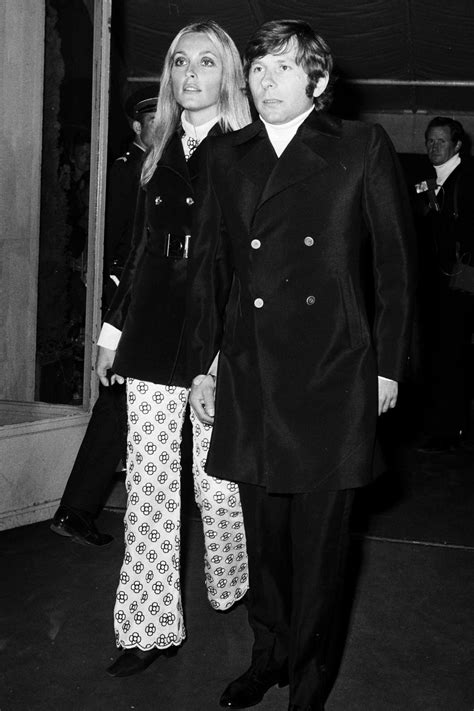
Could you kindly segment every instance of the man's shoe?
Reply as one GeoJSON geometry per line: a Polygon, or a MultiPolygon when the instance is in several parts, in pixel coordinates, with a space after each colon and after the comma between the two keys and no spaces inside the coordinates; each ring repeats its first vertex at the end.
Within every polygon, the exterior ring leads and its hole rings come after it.
{"type": "Polygon", "coordinates": [[[71,538],[74,541],[84,545],[96,547],[103,547],[109,545],[113,540],[112,536],[98,531],[92,519],[88,514],[76,512],[66,508],[67,507],[60,506],[57,511],[50,526],[51,530],[59,535],[71,538]]]}
{"type": "Polygon", "coordinates": [[[237,709],[244,709],[258,704],[263,698],[266,692],[273,686],[278,683],[279,686],[284,686],[288,684],[288,680],[281,675],[275,674],[263,677],[251,666],[244,674],[229,684],[223,693],[219,702],[221,707],[237,709]]]}
{"type": "Polygon", "coordinates": [[[429,454],[439,454],[452,451],[460,444],[460,436],[454,436],[432,435],[424,438],[415,448],[418,452],[429,454]]]}
{"type": "Polygon", "coordinates": [[[135,647],[124,651],[106,671],[111,677],[127,677],[142,672],[154,662],[158,657],[163,656],[168,657],[173,656],[178,650],[174,647],[163,649],[154,648],[150,650],[143,651],[135,647]]]}

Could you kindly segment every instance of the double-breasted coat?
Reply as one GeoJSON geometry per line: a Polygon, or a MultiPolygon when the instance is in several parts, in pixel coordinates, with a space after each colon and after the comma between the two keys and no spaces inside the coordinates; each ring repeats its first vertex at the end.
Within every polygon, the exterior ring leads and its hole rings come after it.
{"type": "Polygon", "coordinates": [[[208,141],[206,163],[196,209],[196,228],[191,247],[189,306],[190,374],[204,372],[220,349],[215,420],[206,470],[225,478],[265,486],[268,491],[286,493],[354,487],[367,483],[372,476],[378,405],[378,375],[398,381],[404,376],[409,342],[414,264],[414,243],[410,210],[400,169],[392,145],[381,127],[335,119],[312,111],[278,160],[260,120],[238,132],[208,141]]]}
{"type": "MultiPolygon", "coordinates": [[[[117,291],[104,320],[122,332],[114,362],[114,371],[121,375],[165,385],[185,386],[184,328],[187,266],[187,257],[194,206],[194,185],[198,172],[200,146],[186,163],[180,137],[177,132],[169,142],[149,182],[139,190],[135,217],[132,247],[117,291]]],[[[210,132],[219,132],[218,126],[210,132]]]]}

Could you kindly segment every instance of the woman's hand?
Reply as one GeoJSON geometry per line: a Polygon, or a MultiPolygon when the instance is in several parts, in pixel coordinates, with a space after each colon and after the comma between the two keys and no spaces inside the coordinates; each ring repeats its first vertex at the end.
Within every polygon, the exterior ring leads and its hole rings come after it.
{"type": "Polygon", "coordinates": [[[124,378],[116,373],[112,373],[110,377],[110,383],[108,377],[108,373],[112,368],[116,351],[100,346],[99,345],[96,363],[96,371],[101,383],[106,387],[115,383],[122,384],[124,383],[124,378]]]}

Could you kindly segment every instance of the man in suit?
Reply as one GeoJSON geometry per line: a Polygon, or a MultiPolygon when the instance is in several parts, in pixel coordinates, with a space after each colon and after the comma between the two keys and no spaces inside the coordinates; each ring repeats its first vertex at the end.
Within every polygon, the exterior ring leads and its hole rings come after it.
{"type": "Polygon", "coordinates": [[[448,117],[435,117],[430,121],[425,132],[426,150],[432,169],[426,179],[416,185],[418,203],[415,207],[422,245],[425,278],[422,283],[421,299],[425,338],[427,384],[426,409],[424,420],[425,433],[417,447],[422,452],[435,454],[450,450],[460,444],[467,431],[470,399],[470,360],[471,340],[474,323],[474,295],[453,288],[453,278],[461,268],[456,262],[459,257],[467,265],[474,266],[474,169],[465,151],[467,140],[462,124],[448,117]]]}
{"type": "MultiPolygon", "coordinates": [[[[120,461],[125,455],[127,425],[125,385],[117,384],[109,388],[101,387],[83,440],[75,461],[58,508],[51,524],[52,531],[75,542],[94,547],[102,547],[110,544],[114,538],[109,534],[100,532],[95,523],[120,461]]],[[[145,153],[150,144],[152,124],[157,102],[157,89],[148,87],[137,91],[127,100],[126,107],[134,134],[134,138],[126,152],[114,161],[108,179],[104,246],[105,250],[103,304],[109,303],[118,284],[130,248],[141,167],[145,153]]]]}
{"type": "Polygon", "coordinates": [[[291,20],[265,23],[247,43],[243,69],[260,119],[240,131],[208,142],[191,249],[188,329],[191,371],[194,376],[191,401],[200,420],[214,424],[206,472],[239,482],[248,546],[250,583],[248,606],[254,641],[250,669],[226,688],[219,702],[225,708],[244,708],[258,704],[271,685],[290,683],[290,710],[322,710],[329,690],[348,539],[348,526],[354,490],[372,480],[375,469],[375,435],[377,416],[396,405],[398,381],[404,373],[409,339],[413,263],[410,212],[401,173],[391,144],[380,127],[333,119],[322,111],[329,101],[332,58],[325,41],[306,22],[291,20]],[[216,382],[206,369],[220,350],[216,382]]]}

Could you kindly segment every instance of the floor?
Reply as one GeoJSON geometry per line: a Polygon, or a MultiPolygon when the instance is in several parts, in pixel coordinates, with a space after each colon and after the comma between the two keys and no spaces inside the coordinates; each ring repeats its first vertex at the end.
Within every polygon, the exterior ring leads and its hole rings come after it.
{"type": "MultiPolygon", "coordinates": [[[[327,711],[470,711],[474,710],[474,665],[472,623],[474,616],[474,447],[469,444],[458,452],[439,455],[421,455],[407,445],[390,451],[390,471],[375,484],[358,493],[353,525],[350,585],[354,590],[346,647],[337,681],[326,706],[327,711]]],[[[104,670],[116,656],[113,637],[112,608],[123,548],[122,541],[123,492],[119,485],[115,510],[104,511],[98,522],[100,529],[115,534],[116,540],[107,550],[92,550],[50,533],[47,522],[0,533],[3,580],[0,592],[0,711],[217,711],[219,695],[229,681],[246,669],[252,640],[243,604],[226,613],[216,613],[207,604],[202,577],[202,537],[195,509],[188,503],[184,520],[184,603],[188,638],[174,658],[159,659],[142,674],[125,679],[110,679],[104,670]]],[[[289,691],[273,687],[256,708],[260,711],[286,711],[289,691]]]]}

